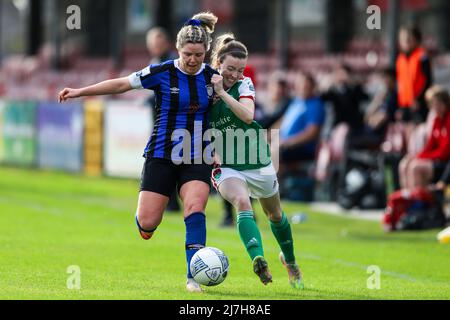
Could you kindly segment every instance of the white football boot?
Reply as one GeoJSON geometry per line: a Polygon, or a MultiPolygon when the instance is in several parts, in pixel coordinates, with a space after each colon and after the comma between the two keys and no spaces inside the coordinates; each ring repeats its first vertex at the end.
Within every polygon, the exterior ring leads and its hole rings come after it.
{"type": "Polygon", "coordinates": [[[204,291],[203,290],[198,282],[197,282],[192,278],[188,278],[186,284],[186,288],[188,292],[196,292],[200,293],[204,291]]]}

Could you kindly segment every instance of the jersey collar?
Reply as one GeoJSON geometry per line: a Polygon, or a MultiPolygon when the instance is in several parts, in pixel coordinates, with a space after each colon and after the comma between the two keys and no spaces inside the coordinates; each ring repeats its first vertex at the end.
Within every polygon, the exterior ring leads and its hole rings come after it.
{"type": "MultiPolygon", "coordinates": [[[[179,59],[175,59],[174,62],[174,66],[181,72],[187,75],[192,75],[187,73],[182,70],[181,69],[179,66],[179,59]]],[[[204,69],[205,67],[205,63],[202,63],[201,67],[197,73],[194,75],[197,75],[201,73],[204,69]]]]}

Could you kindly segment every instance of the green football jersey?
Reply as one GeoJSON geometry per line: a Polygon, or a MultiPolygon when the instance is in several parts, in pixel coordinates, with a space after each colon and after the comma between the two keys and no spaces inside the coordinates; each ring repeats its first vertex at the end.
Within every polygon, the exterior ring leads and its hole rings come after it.
{"type": "MultiPolygon", "coordinates": [[[[214,129],[214,148],[222,163],[222,167],[229,167],[238,170],[247,170],[258,169],[271,164],[270,151],[267,141],[266,132],[255,120],[248,124],[238,118],[228,106],[220,99],[214,105],[209,114],[209,120],[210,128],[214,129]]],[[[246,77],[238,81],[226,92],[238,101],[241,98],[248,98],[255,99],[255,92],[253,84],[250,78],[246,77]]]]}

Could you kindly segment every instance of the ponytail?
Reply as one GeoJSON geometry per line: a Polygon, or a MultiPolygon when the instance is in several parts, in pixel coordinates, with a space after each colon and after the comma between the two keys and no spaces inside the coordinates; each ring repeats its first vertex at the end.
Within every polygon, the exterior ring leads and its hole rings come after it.
{"type": "Polygon", "coordinates": [[[227,33],[217,37],[215,42],[211,57],[211,63],[212,67],[217,69],[224,60],[227,55],[230,55],[236,58],[243,59],[248,58],[248,51],[245,45],[241,42],[237,41],[232,33],[227,33]]]}
{"type": "Polygon", "coordinates": [[[209,51],[212,40],[211,35],[214,31],[215,25],[218,19],[215,15],[210,12],[203,12],[193,16],[190,20],[188,20],[178,33],[177,38],[176,45],[177,49],[181,49],[185,44],[190,43],[200,43],[204,45],[206,51],[209,51]]]}

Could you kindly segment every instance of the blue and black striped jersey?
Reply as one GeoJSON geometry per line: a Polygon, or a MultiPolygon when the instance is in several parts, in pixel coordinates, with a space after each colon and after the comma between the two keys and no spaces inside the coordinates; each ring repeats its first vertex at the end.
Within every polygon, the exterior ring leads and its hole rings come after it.
{"type": "Polygon", "coordinates": [[[129,80],[132,87],[137,89],[142,88],[154,90],[156,99],[154,128],[144,151],[144,156],[172,160],[183,157],[182,151],[178,152],[179,148],[173,148],[180,143],[190,144],[191,155],[190,159],[201,158],[208,142],[203,141],[203,134],[208,127],[208,113],[213,101],[213,86],[211,82],[212,75],[217,72],[205,63],[195,75],[188,75],[179,69],[178,60],[170,60],[160,64],[152,65],[130,75],[129,80]]]}

